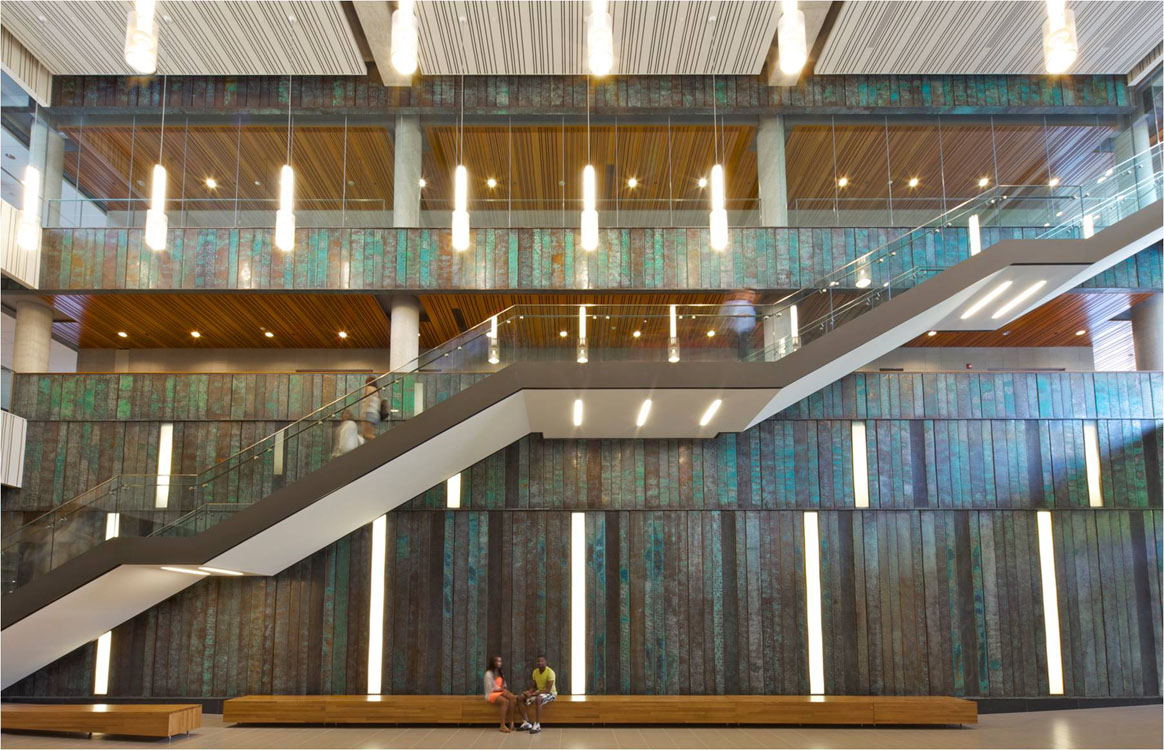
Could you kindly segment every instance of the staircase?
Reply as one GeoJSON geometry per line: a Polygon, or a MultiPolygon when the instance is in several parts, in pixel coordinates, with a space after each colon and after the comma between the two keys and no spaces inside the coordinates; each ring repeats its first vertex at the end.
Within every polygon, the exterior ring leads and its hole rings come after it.
{"type": "Polygon", "coordinates": [[[729,307],[675,306],[630,311],[614,307],[517,306],[429,352],[405,371],[384,375],[195,476],[115,478],[4,538],[5,580],[23,583],[2,598],[2,688],[13,683],[210,574],[273,575],[531,432],[554,438],[699,438],[746,429],[929,330],[994,330],[1163,238],[1160,174],[1136,175],[1135,159],[1063,197],[1040,188],[998,187],[842,267],[810,288],[793,291],[763,306],[760,323],[748,331],[729,307]],[[1005,240],[945,270],[910,262],[914,252],[952,226],[1008,221],[1009,204],[1026,211],[1035,196],[1062,204],[1064,219],[1035,240],[1005,240]],[[380,399],[391,405],[374,438],[346,453],[337,449],[339,433],[380,399]],[[416,371],[450,373],[451,393],[430,409],[419,408],[416,371]],[[640,426],[634,419],[646,398],[652,401],[649,418],[640,426]]]}

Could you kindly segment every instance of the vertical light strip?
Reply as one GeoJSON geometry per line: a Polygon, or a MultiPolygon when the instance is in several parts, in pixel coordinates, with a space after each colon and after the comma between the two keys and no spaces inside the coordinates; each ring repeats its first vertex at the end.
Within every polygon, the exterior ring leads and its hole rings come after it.
{"type": "Polygon", "coordinates": [[[1052,522],[1050,511],[1037,511],[1037,522],[1046,644],[1049,693],[1053,695],[1063,695],[1063,678],[1057,593],[1052,522]]]}
{"type": "Polygon", "coordinates": [[[668,362],[675,363],[679,361],[679,345],[677,335],[677,305],[669,305],[669,328],[668,351],[668,362]]]}
{"type": "Polygon", "coordinates": [[[448,478],[446,485],[446,506],[449,508],[460,508],[461,494],[461,474],[458,473],[448,478]]]}
{"type": "Polygon", "coordinates": [[[571,513],[571,544],[570,548],[571,562],[571,656],[570,670],[571,680],[571,694],[578,695],[585,695],[586,657],[585,625],[586,621],[585,605],[586,601],[585,590],[586,555],[585,514],[581,512],[571,513]]]}
{"type": "Polygon", "coordinates": [[[168,504],[170,479],[172,468],[172,453],[173,423],[162,423],[159,428],[156,493],[155,508],[166,508],[168,504]]]}
{"type": "Polygon", "coordinates": [[[106,516],[105,540],[116,538],[119,534],[120,516],[119,512],[109,512],[106,516]]]}
{"type": "Polygon", "coordinates": [[[371,695],[381,694],[382,684],[383,621],[385,594],[385,575],[387,516],[383,515],[372,522],[372,538],[369,605],[367,691],[371,695]]]}
{"type": "Polygon", "coordinates": [[[1083,427],[1085,462],[1089,501],[1090,507],[1103,507],[1103,497],[1101,479],[1101,468],[1097,426],[1096,422],[1084,422],[1083,427]]]}
{"type": "Polygon", "coordinates": [[[820,581],[820,570],[818,513],[807,511],[804,515],[804,562],[805,566],[809,677],[810,693],[816,695],[825,693],[824,663],[823,658],[822,604],[820,581]]]}
{"type": "Polygon", "coordinates": [[[852,426],[852,442],[851,449],[852,455],[854,506],[858,508],[869,508],[869,483],[868,474],[866,426],[864,422],[853,421],[852,426]]]}
{"type": "Polygon", "coordinates": [[[981,253],[981,241],[979,217],[975,214],[970,216],[968,221],[969,247],[969,251],[971,256],[981,253]]]}
{"type": "Polygon", "coordinates": [[[110,662],[112,632],[109,631],[99,637],[97,641],[94,683],[94,695],[105,695],[108,691],[109,668],[110,662]]]}
{"type": "Polygon", "coordinates": [[[1095,232],[1094,223],[1094,216],[1091,214],[1085,214],[1082,218],[1082,238],[1087,239],[1093,236],[1095,232]]]}
{"type": "Polygon", "coordinates": [[[285,436],[285,430],[279,430],[274,436],[273,472],[275,476],[282,476],[284,472],[285,436]]]}

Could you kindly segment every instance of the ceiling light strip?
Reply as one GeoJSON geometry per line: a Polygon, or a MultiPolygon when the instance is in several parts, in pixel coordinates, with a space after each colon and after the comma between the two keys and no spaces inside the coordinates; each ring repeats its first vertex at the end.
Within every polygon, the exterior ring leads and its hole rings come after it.
{"type": "Polygon", "coordinates": [[[992,319],[998,319],[1004,316],[1033,295],[1046,285],[1046,280],[1040,280],[1023,291],[1001,307],[992,315],[992,319]]]}
{"type": "Polygon", "coordinates": [[[1013,282],[1009,280],[999,285],[971,306],[960,316],[962,320],[968,319],[976,314],[992,301],[1002,294],[1011,286],[1013,282]]]}

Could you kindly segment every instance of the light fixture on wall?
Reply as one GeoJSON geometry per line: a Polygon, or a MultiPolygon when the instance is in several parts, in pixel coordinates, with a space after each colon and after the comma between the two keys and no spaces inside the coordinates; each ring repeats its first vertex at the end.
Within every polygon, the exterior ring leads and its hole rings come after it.
{"type": "Polygon", "coordinates": [[[461,81],[460,113],[458,126],[458,163],[454,173],[454,208],[451,218],[451,241],[454,250],[459,251],[467,250],[469,246],[470,220],[467,205],[468,177],[466,168],[463,163],[464,95],[463,75],[461,81]]]}
{"type": "Polygon", "coordinates": [[[979,254],[982,248],[981,244],[980,222],[978,214],[972,214],[968,220],[968,228],[969,252],[971,256],[979,254]]]}
{"type": "Polygon", "coordinates": [[[402,75],[409,76],[416,72],[417,67],[418,45],[418,23],[415,15],[414,0],[398,0],[397,10],[392,13],[391,28],[391,61],[394,69],[402,75]]]}
{"type": "Polygon", "coordinates": [[[136,72],[149,76],[156,72],[157,62],[158,36],[155,21],[155,0],[135,0],[133,9],[128,13],[126,38],[124,48],[124,60],[136,72]]]}
{"type": "Polygon", "coordinates": [[[589,69],[593,75],[606,76],[613,69],[613,31],[612,18],[608,11],[606,0],[590,0],[591,11],[585,20],[589,69]]]}
{"type": "Polygon", "coordinates": [[[778,45],[779,65],[781,72],[787,75],[795,75],[800,73],[807,61],[807,48],[805,14],[798,9],[796,0],[782,0],[782,13],[778,22],[778,45]]]}
{"type": "Polygon", "coordinates": [[[594,251],[598,245],[598,215],[596,209],[596,181],[595,170],[591,163],[590,152],[591,140],[590,136],[589,81],[587,81],[587,127],[586,131],[587,145],[587,163],[583,171],[583,208],[580,219],[580,241],[582,249],[586,251],[594,251]]]}
{"type": "Polygon", "coordinates": [[[163,76],[162,97],[162,107],[158,162],[153,166],[151,189],[151,202],[146,214],[145,229],[145,243],[151,250],[160,251],[165,249],[168,229],[168,219],[165,212],[167,173],[162,163],[164,144],[166,97],[166,78],[163,76]]]}
{"type": "Polygon", "coordinates": [[[293,144],[293,128],[291,110],[292,86],[292,79],[289,74],[287,91],[288,103],[287,159],[280,172],[280,203],[276,215],[275,236],[274,241],[277,248],[285,252],[293,250],[295,233],[294,196],[294,188],[295,176],[292,166],[293,144]]]}
{"type": "Polygon", "coordinates": [[[717,114],[715,90],[715,75],[712,79],[713,118],[713,138],[716,163],[712,168],[710,173],[711,199],[711,210],[709,216],[709,246],[717,252],[726,249],[728,242],[728,221],[725,205],[725,181],[723,168],[720,163],[719,140],[717,133],[717,114]]]}
{"type": "Polygon", "coordinates": [[[1047,17],[1042,26],[1044,61],[1046,72],[1050,74],[1064,74],[1075,62],[1078,50],[1078,45],[1074,12],[1066,8],[1066,0],[1047,0],[1046,5],[1047,17]]]}

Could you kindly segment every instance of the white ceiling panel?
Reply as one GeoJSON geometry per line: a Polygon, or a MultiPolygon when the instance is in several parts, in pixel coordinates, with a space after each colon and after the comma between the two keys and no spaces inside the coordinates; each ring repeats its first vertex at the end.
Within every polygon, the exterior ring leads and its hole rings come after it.
{"type": "MultiPolygon", "coordinates": [[[[420,71],[428,75],[576,75],[588,73],[585,50],[584,20],[589,4],[580,0],[425,0],[416,4],[420,30],[420,71]]],[[[780,6],[772,1],[722,0],[680,0],[672,3],[649,0],[614,0],[610,5],[614,31],[615,75],[711,74],[754,75],[760,72],[774,35],[780,6]]]]}
{"type": "MultiPolygon", "coordinates": [[[[177,75],[364,75],[367,69],[340,2],[329,0],[160,0],[156,14],[159,35],[158,74],[177,75]]],[[[83,74],[106,75],[134,74],[122,59],[127,15],[133,4],[127,0],[3,0],[2,23],[6,29],[56,75],[83,74]]]]}
{"type": "MultiPolygon", "coordinates": [[[[814,70],[819,74],[1044,74],[1041,25],[1045,17],[1045,3],[1040,0],[851,0],[844,2],[814,70]]],[[[1164,4],[1161,0],[1068,0],[1068,8],[1075,11],[1080,52],[1071,74],[1125,74],[1162,40],[1164,4]]]]}

